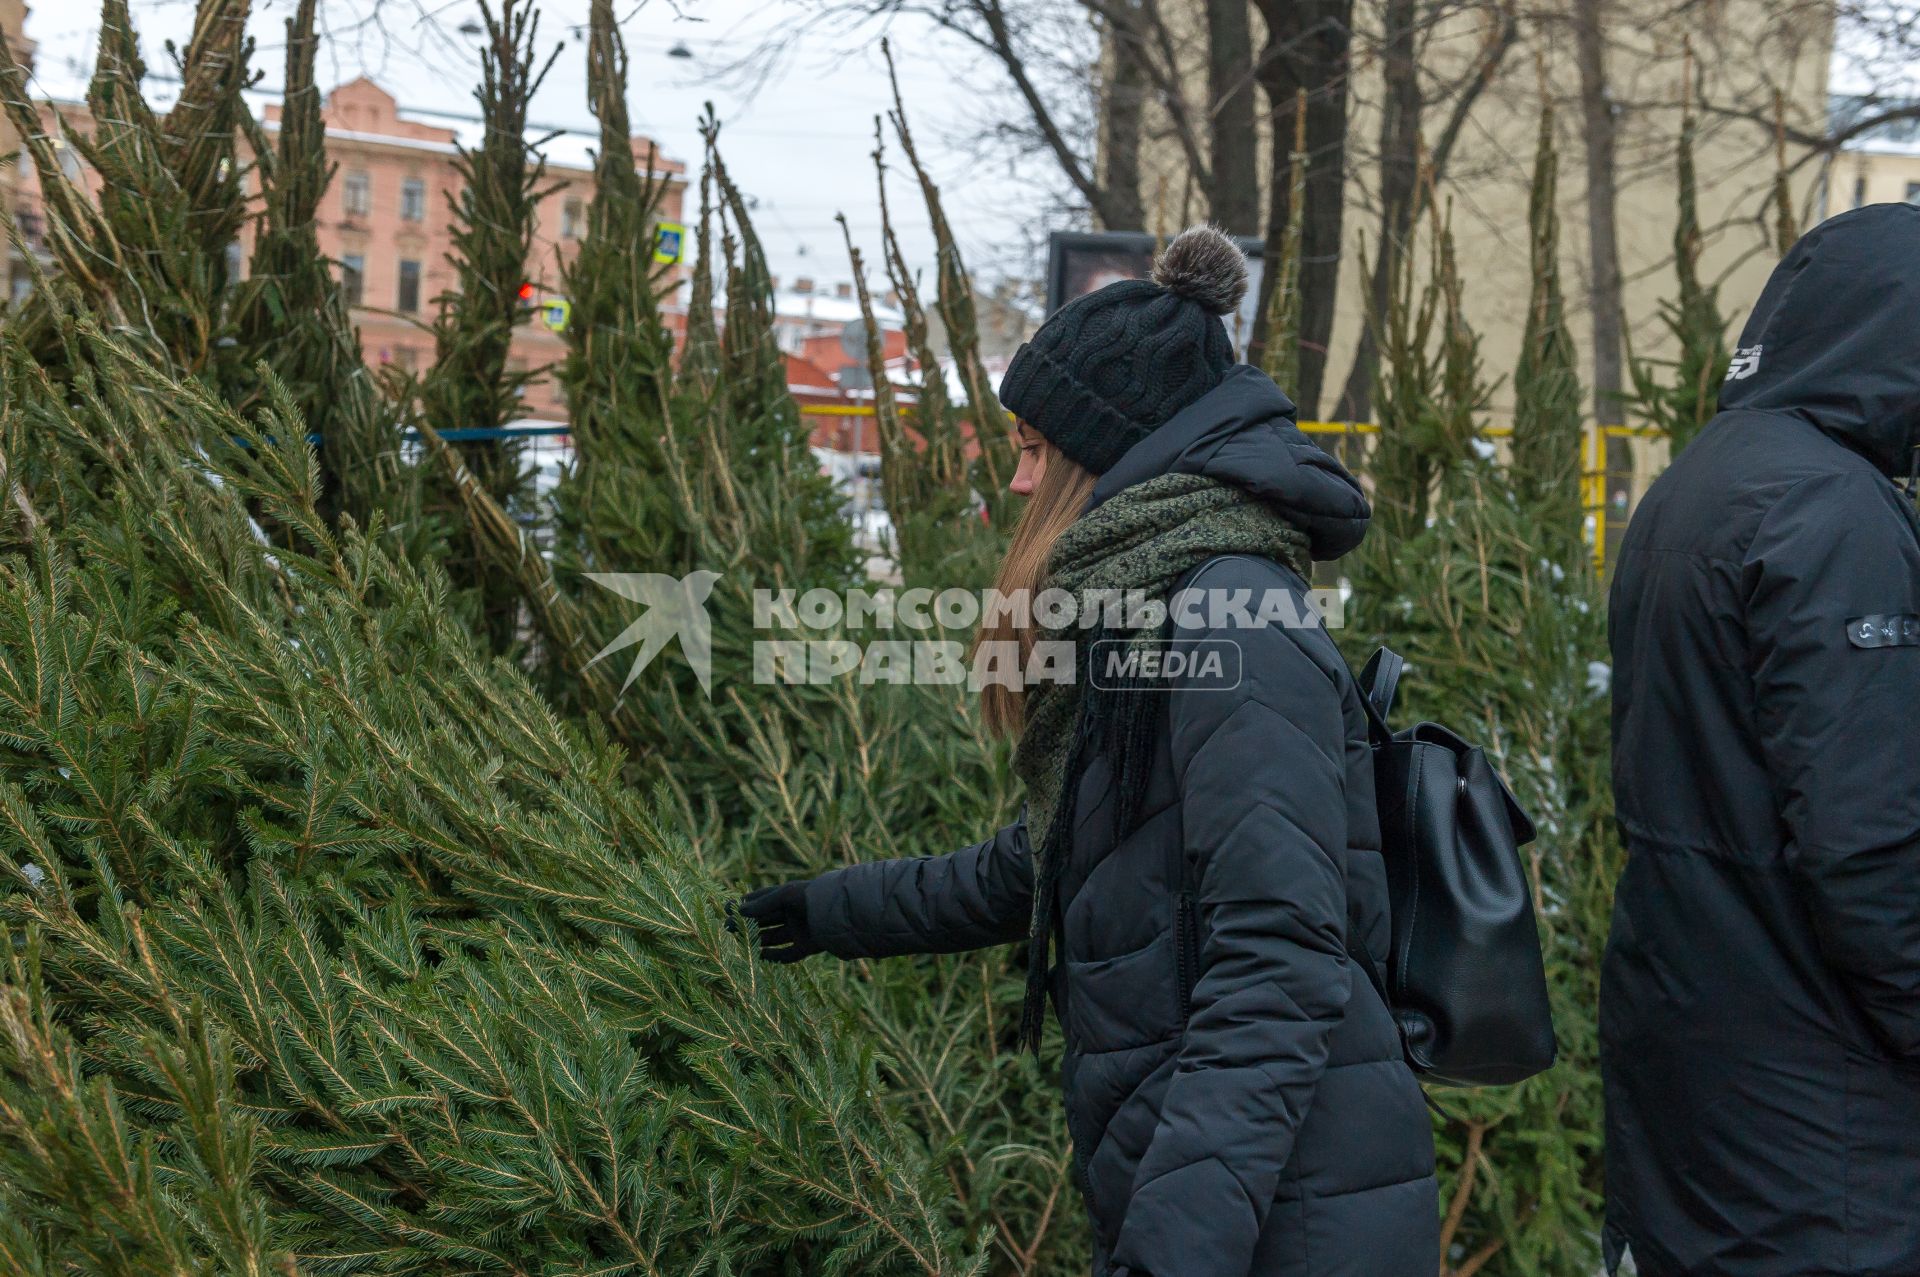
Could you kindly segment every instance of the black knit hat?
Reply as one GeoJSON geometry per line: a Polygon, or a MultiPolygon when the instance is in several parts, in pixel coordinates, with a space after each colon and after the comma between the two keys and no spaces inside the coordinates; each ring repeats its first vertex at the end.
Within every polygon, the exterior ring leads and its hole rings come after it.
{"type": "Polygon", "coordinates": [[[1247,269],[1241,249],[1219,229],[1200,224],[1174,238],[1154,264],[1150,280],[1121,280],[1069,303],[1053,314],[1015,355],[1001,381],[1001,403],[1083,467],[1104,474],[1124,453],[1171,417],[1219,385],[1235,356],[1222,316],[1233,313],[1247,290],[1247,269]]]}

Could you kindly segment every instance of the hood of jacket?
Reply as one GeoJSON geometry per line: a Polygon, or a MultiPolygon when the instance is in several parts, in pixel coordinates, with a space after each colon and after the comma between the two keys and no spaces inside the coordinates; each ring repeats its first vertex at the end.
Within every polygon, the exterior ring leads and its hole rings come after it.
{"type": "Polygon", "coordinates": [[[1802,236],[1776,269],[1750,316],[1719,396],[1720,410],[1759,410],[1797,415],[1862,454],[1891,476],[1907,475],[1920,442],[1920,206],[1881,203],[1842,213],[1802,236]]]}
{"type": "Polygon", "coordinates": [[[1239,487],[1271,504],[1310,538],[1312,558],[1325,562],[1353,550],[1363,539],[1370,516],[1370,507],[1357,481],[1339,462],[1312,442],[1297,426],[1295,405],[1264,372],[1242,363],[1229,369],[1220,385],[1183,410],[1125,453],[1096,483],[1089,509],[1132,485],[1167,474],[1202,474],[1239,487]]]}

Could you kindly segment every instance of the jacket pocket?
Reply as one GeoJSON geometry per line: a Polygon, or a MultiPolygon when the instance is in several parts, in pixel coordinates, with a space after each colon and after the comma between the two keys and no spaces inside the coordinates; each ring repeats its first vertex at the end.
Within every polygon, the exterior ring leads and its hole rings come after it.
{"type": "Polygon", "coordinates": [[[1114,1051],[1165,1040],[1184,1026],[1178,989],[1180,973],[1172,932],[1163,932],[1149,943],[1124,955],[1088,962],[1068,960],[1065,965],[1067,987],[1065,1028],[1076,1048],[1084,1052],[1114,1051]]]}

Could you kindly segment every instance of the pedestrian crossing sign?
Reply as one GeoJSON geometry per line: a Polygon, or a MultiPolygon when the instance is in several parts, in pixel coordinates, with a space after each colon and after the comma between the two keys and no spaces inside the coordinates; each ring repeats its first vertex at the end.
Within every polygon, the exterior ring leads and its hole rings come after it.
{"type": "Polygon", "coordinates": [[[653,259],[656,263],[669,264],[679,263],[683,258],[684,252],[685,227],[681,224],[667,223],[660,223],[656,229],[653,259]]]}

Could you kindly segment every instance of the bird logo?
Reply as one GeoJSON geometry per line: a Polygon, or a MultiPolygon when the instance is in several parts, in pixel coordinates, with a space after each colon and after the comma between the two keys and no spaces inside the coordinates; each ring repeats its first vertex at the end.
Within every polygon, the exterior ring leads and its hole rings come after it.
{"type": "Polygon", "coordinates": [[[655,573],[586,573],[586,578],[622,597],[647,609],[588,662],[589,667],[607,656],[636,644],[640,645],[619,692],[623,694],[672,637],[678,636],[681,648],[707,696],[712,697],[712,640],[710,619],[705,605],[721,573],[698,569],[681,578],[655,573]]]}

